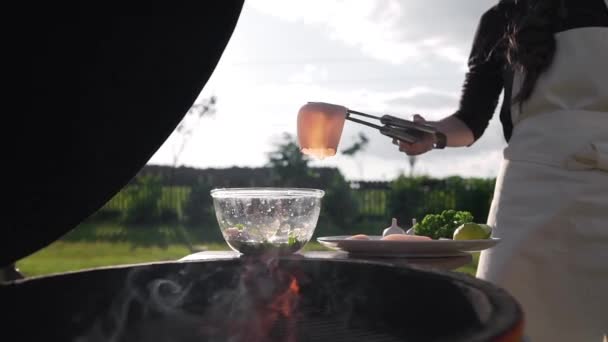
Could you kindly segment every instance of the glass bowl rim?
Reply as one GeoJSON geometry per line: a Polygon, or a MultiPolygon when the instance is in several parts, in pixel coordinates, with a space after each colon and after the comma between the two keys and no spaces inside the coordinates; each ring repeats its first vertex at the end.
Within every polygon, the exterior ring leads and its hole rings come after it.
{"type": "Polygon", "coordinates": [[[265,187],[242,187],[238,188],[217,188],[210,191],[211,196],[218,199],[229,198],[273,198],[288,197],[292,198],[297,197],[312,197],[321,198],[325,195],[325,191],[319,189],[305,188],[295,188],[265,187]]]}

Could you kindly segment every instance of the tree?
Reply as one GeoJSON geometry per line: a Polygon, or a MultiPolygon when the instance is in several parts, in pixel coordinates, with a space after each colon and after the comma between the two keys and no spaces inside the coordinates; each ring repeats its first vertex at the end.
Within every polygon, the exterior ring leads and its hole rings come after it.
{"type": "Polygon", "coordinates": [[[284,132],[282,141],[276,145],[276,149],[268,154],[269,161],[266,166],[273,169],[277,179],[275,181],[284,186],[304,186],[309,183],[310,179],[314,177],[314,172],[308,166],[310,159],[300,151],[300,148],[292,135],[284,132]]]}
{"type": "MultiPolygon", "coordinates": [[[[362,151],[368,146],[369,140],[363,132],[359,132],[358,136],[358,140],[357,140],[350,146],[342,150],[341,153],[352,158],[358,153],[362,151]]],[[[355,161],[359,172],[359,176],[363,179],[363,167],[360,161],[355,161]]]]}
{"type": "MultiPolygon", "coordinates": [[[[269,153],[269,161],[267,166],[272,168],[276,176],[276,181],[279,186],[290,187],[313,187],[318,186],[319,174],[314,168],[309,168],[310,159],[300,151],[300,148],[292,135],[285,133],[281,142],[277,144],[276,149],[269,153]]],[[[321,211],[320,222],[328,223],[342,232],[352,228],[352,223],[357,215],[357,203],[348,182],[338,170],[326,184],[322,185],[325,192],[324,203],[321,211]]],[[[351,147],[348,152],[352,155],[361,150],[367,142],[367,138],[361,134],[359,144],[351,147]]]]}
{"type": "Polygon", "coordinates": [[[369,142],[369,140],[366,135],[362,132],[360,132],[358,136],[358,140],[354,142],[351,146],[346,148],[342,150],[342,154],[349,156],[353,156],[359,152],[363,151],[367,146],[369,142]]]}
{"type": "Polygon", "coordinates": [[[179,160],[195,129],[199,125],[200,121],[203,117],[215,114],[215,106],[217,102],[217,98],[214,96],[194,104],[188,111],[176,128],[174,132],[180,141],[174,147],[173,152],[172,165],[174,169],[178,166],[179,160]]]}
{"type": "MultiPolygon", "coordinates": [[[[174,146],[173,153],[171,174],[169,176],[172,181],[175,175],[175,171],[179,164],[179,160],[192,136],[194,131],[199,125],[202,117],[215,114],[215,106],[217,102],[217,98],[214,96],[194,104],[188,111],[174,131],[179,140],[177,144],[174,146]]],[[[175,227],[178,233],[191,252],[195,250],[191,240],[186,230],[181,224],[177,224],[175,227]]]]}

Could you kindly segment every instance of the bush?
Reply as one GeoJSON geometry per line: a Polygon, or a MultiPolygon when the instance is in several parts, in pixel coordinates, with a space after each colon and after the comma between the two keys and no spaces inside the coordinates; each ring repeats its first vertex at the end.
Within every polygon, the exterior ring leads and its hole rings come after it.
{"type": "Polygon", "coordinates": [[[325,195],[322,201],[322,210],[320,220],[325,223],[329,223],[342,232],[347,232],[352,230],[353,223],[358,216],[358,207],[356,199],[351,189],[349,184],[339,172],[333,178],[325,190],[325,195]]]}
{"type": "Polygon", "coordinates": [[[185,204],[183,210],[185,220],[188,225],[193,226],[207,225],[215,221],[215,212],[213,206],[213,201],[210,192],[213,187],[206,182],[200,180],[192,186],[188,199],[185,204]]]}
{"type": "Polygon", "coordinates": [[[464,179],[459,177],[451,177],[446,179],[446,185],[450,188],[454,195],[455,203],[454,209],[468,211],[472,213],[477,223],[485,223],[491,204],[495,183],[495,179],[468,178],[464,179]]]}
{"type": "Polygon", "coordinates": [[[162,196],[162,185],[159,177],[147,175],[142,177],[138,177],[133,185],[126,187],[123,191],[128,200],[129,205],[124,212],[122,221],[127,224],[145,224],[158,222],[160,219],[159,203],[162,196]]]}
{"type": "Polygon", "coordinates": [[[173,223],[178,223],[179,219],[179,216],[176,209],[174,208],[165,207],[161,207],[159,210],[159,221],[162,223],[170,223],[175,224],[173,223]]]}
{"type": "Polygon", "coordinates": [[[118,221],[122,217],[122,213],[120,210],[105,208],[101,208],[88,218],[87,220],[93,222],[107,222],[118,221]]]}
{"type": "Polygon", "coordinates": [[[423,218],[426,213],[435,210],[435,207],[443,207],[440,198],[445,201],[444,195],[435,197],[433,201],[429,201],[428,193],[430,189],[430,185],[424,183],[429,183],[431,180],[425,177],[405,177],[401,176],[392,183],[388,201],[389,211],[392,217],[397,218],[401,227],[409,227],[412,219],[415,218],[419,220],[423,218]]]}
{"type": "Polygon", "coordinates": [[[400,177],[392,183],[389,199],[389,212],[401,222],[408,222],[402,226],[408,226],[412,218],[416,218],[419,223],[426,214],[438,214],[445,210],[469,211],[475,218],[477,222],[485,222],[490,207],[494,186],[494,179],[488,179],[452,177],[444,179],[433,179],[425,177],[400,177]]]}

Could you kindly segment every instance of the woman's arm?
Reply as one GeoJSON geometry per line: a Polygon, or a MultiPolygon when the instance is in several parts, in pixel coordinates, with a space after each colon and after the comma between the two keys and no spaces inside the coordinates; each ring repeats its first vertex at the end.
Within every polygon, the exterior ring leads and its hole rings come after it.
{"type": "MultiPolygon", "coordinates": [[[[417,114],[413,116],[415,122],[426,123],[436,127],[438,131],[446,135],[446,147],[461,147],[471,145],[475,140],[473,132],[464,122],[454,115],[447,117],[439,121],[427,121],[421,116],[417,114]]],[[[404,142],[397,142],[396,140],[392,141],[400,146],[400,151],[405,152],[409,155],[416,155],[424,153],[434,148],[438,141],[437,140],[435,135],[429,134],[425,134],[418,143],[411,144],[404,142]]]]}
{"type": "Polygon", "coordinates": [[[449,116],[434,123],[434,126],[441,132],[445,134],[447,138],[447,142],[446,146],[451,147],[459,147],[468,146],[474,143],[475,139],[473,132],[463,121],[456,116],[449,116]]]}
{"type": "MultiPolygon", "coordinates": [[[[453,147],[469,146],[482,136],[498,104],[498,99],[503,88],[503,61],[502,52],[498,48],[507,24],[507,19],[500,7],[495,6],[483,15],[477,29],[468,63],[469,69],[465,77],[458,111],[454,114],[437,121],[428,122],[435,127],[446,136],[446,146],[453,147]]],[[[403,142],[399,144],[400,150],[410,155],[415,155],[427,152],[433,148],[437,142],[435,136],[429,134],[423,136],[419,142],[412,144],[403,142]]],[[[414,121],[421,122],[427,122],[420,115],[414,115],[414,121]]]]}
{"type": "MultiPolygon", "coordinates": [[[[449,116],[439,121],[427,121],[421,116],[417,114],[414,117],[414,121],[422,123],[425,122],[434,126],[439,131],[446,135],[446,146],[453,147],[459,147],[471,145],[475,141],[473,133],[469,127],[465,123],[455,116],[449,116]]],[[[408,154],[409,155],[418,155],[426,152],[434,148],[437,143],[436,136],[431,134],[426,134],[417,142],[413,144],[405,142],[398,142],[395,140],[392,142],[399,145],[399,150],[408,154]]]]}

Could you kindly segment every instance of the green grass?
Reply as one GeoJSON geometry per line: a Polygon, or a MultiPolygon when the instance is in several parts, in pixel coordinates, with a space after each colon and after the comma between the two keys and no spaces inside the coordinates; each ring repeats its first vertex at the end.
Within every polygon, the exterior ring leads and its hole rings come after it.
{"type": "MultiPolygon", "coordinates": [[[[137,247],[129,243],[119,242],[71,242],[59,241],[38,252],[19,261],[17,265],[21,272],[28,276],[37,276],[91,268],[105,266],[129,264],[158,261],[177,260],[189,254],[189,250],[184,245],[171,244],[165,248],[148,246],[142,247],[137,247]]],[[[457,271],[474,275],[479,254],[474,254],[474,263],[458,269],[457,271]]],[[[208,250],[228,250],[227,244],[222,243],[209,243],[198,247],[208,250]]],[[[311,242],[305,246],[305,251],[327,250],[316,242],[311,242]]]]}
{"type": "MultiPolygon", "coordinates": [[[[38,276],[97,267],[158,261],[177,260],[191,253],[184,245],[172,244],[166,247],[149,246],[139,247],[129,243],[119,242],[72,242],[58,241],[38,252],[23,259],[17,263],[17,267],[26,276],[38,276]]],[[[228,250],[228,246],[224,243],[211,243],[195,246],[201,249],[208,250],[228,250]]],[[[311,243],[306,246],[305,250],[325,250],[319,243],[311,243]]]]}
{"type": "Polygon", "coordinates": [[[16,265],[25,276],[36,276],[90,268],[104,266],[178,259],[190,253],[186,247],[179,245],[170,245],[166,248],[154,247],[144,247],[134,248],[130,243],[92,242],[67,242],[59,241],[50,245],[44,249],[19,261],[16,265]]]}

